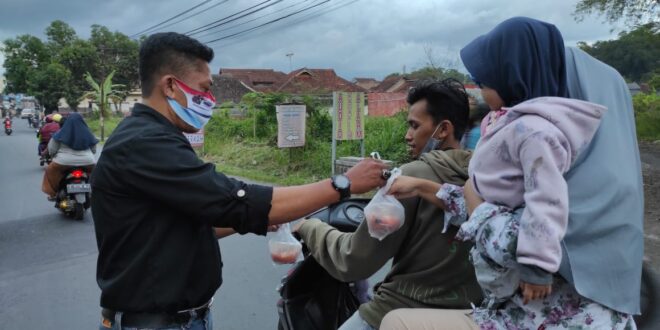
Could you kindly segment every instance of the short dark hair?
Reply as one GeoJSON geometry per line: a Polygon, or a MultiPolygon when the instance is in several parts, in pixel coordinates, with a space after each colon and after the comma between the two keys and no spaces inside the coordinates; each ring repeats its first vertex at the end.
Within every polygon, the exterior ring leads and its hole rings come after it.
{"type": "Polygon", "coordinates": [[[424,80],[419,82],[408,91],[407,102],[410,106],[423,99],[427,101],[427,106],[426,111],[432,116],[434,124],[437,124],[444,120],[450,121],[454,127],[454,135],[456,139],[461,139],[465,131],[468,124],[469,114],[469,105],[468,96],[462,83],[457,80],[449,78],[444,80],[424,80]]]}
{"type": "Polygon", "coordinates": [[[171,32],[153,34],[143,41],[140,47],[139,58],[139,71],[141,86],[143,96],[149,97],[154,87],[156,79],[158,74],[168,73],[181,74],[194,65],[196,60],[203,60],[209,64],[215,55],[212,49],[197,40],[182,34],[171,32]]]}

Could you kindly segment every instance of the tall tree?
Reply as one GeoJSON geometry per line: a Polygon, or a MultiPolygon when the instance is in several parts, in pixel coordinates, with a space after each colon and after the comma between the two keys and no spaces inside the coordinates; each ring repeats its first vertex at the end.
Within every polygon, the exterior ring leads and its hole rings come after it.
{"type": "Polygon", "coordinates": [[[469,78],[464,74],[454,69],[446,69],[439,67],[435,67],[427,66],[412,72],[407,76],[411,78],[418,79],[427,79],[440,80],[444,79],[451,78],[455,79],[463,83],[469,82],[469,78]]]}
{"type": "Polygon", "coordinates": [[[69,45],[78,39],[75,30],[66,23],[60,20],[53,21],[46,29],[45,33],[47,37],[48,41],[54,48],[56,50],[63,48],[69,45]]]}
{"type": "MultiPolygon", "coordinates": [[[[80,39],[76,39],[68,45],[61,49],[58,55],[58,62],[65,66],[70,72],[71,80],[65,93],[66,100],[80,100],[84,93],[89,90],[89,86],[85,80],[85,72],[95,69],[99,60],[95,47],[88,41],[80,39]]],[[[78,102],[69,102],[72,109],[76,109],[78,102]]]]}
{"type": "Polygon", "coordinates": [[[104,81],[111,71],[116,71],[115,81],[125,86],[120,93],[125,97],[132,88],[136,88],[139,84],[138,71],[138,43],[119,32],[112,32],[105,27],[98,25],[92,26],[92,34],[89,40],[84,40],[78,37],[74,29],[64,22],[58,20],[53,22],[44,30],[47,38],[45,42],[31,35],[23,35],[4,41],[2,51],[5,55],[4,67],[7,84],[6,92],[25,93],[31,91],[37,92],[43,97],[48,97],[49,108],[54,104],[50,98],[54,95],[65,97],[72,108],[76,109],[78,101],[89,88],[85,80],[85,74],[88,70],[97,81],[104,81]],[[46,83],[47,73],[56,75],[57,84],[46,83]],[[37,90],[37,88],[48,88],[53,90],[37,90]]]}
{"type": "MultiPolygon", "coordinates": [[[[62,65],[56,62],[52,62],[36,71],[33,78],[30,82],[30,86],[28,92],[36,97],[44,107],[46,114],[58,109],[59,100],[65,96],[65,92],[67,89],[67,85],[70,81],[70,72],[62,65]]],[[[68,101],[69,103],[78,101],[76,100],[68,101]]]]}
{"type": "Polygon", "coordinates": [[[98,25],[93,25],[91,35],[89,42],[96,48],[98,56],[98,64],[95,71],[90,73],[98,80],[103,80],[111,71],[115,71],[114,81],[125,86],[124,91],[127,92],[133,88],[137,88],[139,84],[139,75],[137,69],[139,45],[136,41],[119,32],[112,32],[106,27],[98,25]]]}
{"type": "Polygon", "coordinates": [[[598,41],[592,45],[582,42],[578,44],[579,47],[593,56],[617,69],[623,76],[632,81],[644,81],[650,79],[653,73],[660,68],[660,33],[658,30],[660,23],[651,23],[637,27],[631,31],[620,33],[618,40],[598,41]]]}
{"type": "Polygon", "coordinates": [[[623,20],[632,25],[636,25],[656,22],[660,22],[660,1],[656,0],[580,0],[576,5],[574,16],[579,21],[583,20],[585,16],[595,13],[605,16],[606,20],[611,23],[623,20]]]}
{"type": "Polygon", "coordinates": [[[78,101],[82,96],[87,86],[82,75],[88,70],[96,65],[96,51],[85,41],[79,38],[73,28],[63,21],[57,20],[51,23],[45,30],[47,40],[46,44],[53,58],[53,61],[62,64],[69,72],[69,80],[66,85],[62,85],[62,92],[70,107],[75,111],[77,111],[78,101]]]}
{"type": "Polygon", "coordinates": [[[50,58],[49,53],[45,45],[39,38],[29,35],[21,35],[13,39],[8,39],[4,41],[3,52],[5,56],[5,61],[3,65],[5,69],[5,76],[7,83],[5,92],[10,93],[27,93],[30,86],[30,80],[39,69],[50,62],[50,58]]]}

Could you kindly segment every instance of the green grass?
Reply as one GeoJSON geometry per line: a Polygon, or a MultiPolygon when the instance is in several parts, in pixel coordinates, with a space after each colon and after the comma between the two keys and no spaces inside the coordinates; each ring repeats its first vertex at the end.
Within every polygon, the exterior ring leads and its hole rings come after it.
{"type": "Polygon", "coordinates": [[[651,141],[660,140],[660,96],[654,92],[649,94],[640,93],[633,96],[633,105],[634,107],[638,138],[641,140],[649,140],[651,141]]]}
{"type": "Polygon", "coordinates": [[[660,111],[656,111],[652,112],[640,112],[636,113],[636,119],[637,133],[639,140],[654,141],[660,140],[660,111]]]}
{"type": "MultiPolygon", "coordinates": [[[[271,127],[259,129],[263,132],[268,132],[265,137],[253,138],[253,121],[249,119],[232,119],[221,116],[214,116],[207,126],[205,141],[205,158],[216,164],[218,170],[224,173],[261,181],[284,185],[311,183],[330,176],[331,172],[331,140],[326,126],[331,123],[318,121],[313,124],[309,121],[305,148],[281,149],[276,146],[276,130],[271,127]],[[318,131],[328,132],[328,136],[319,136],[318,131]],[[315,126],[324,125],[324,127],[311,127],[315,126]]],[[[365,150],[367,154],[372,151],[378,151],[384,159],[392,160],[398,165],[408,160],[404,140],[406,126],[404,114],[390,118],[367,117],[365,124],[365,150]]],[[[339,141],[337,147],[337,157],[360,155],[360,141],[339,141]]]]}
{"type": "MultiPolygon", "coordinates": [[[[121,121],[124,118],[116,117],[108,117],[110,118],[105,118],[104,122],[105,126],[104,134],[104,138],[107,139],[121,121]]],[[[99,119],[92,119],[88,118],[84,120],[92,131],[94,135],[100,138],[101,136],[100,122],[99,119]]]]}

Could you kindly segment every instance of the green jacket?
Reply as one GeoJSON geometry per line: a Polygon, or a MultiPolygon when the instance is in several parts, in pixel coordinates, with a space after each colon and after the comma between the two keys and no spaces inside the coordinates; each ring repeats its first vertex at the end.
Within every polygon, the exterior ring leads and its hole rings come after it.
{"type": "MultiPolygon", "coordinates": [[[[470,244],[454,240],[457,228],[451,228],[443,235],[443,210],[419,198],[401,200],[406,212],[406,219],[402,228],[380,241],[369,236],[366,222],[362,223],[354,233],[344,233],[318,220],[308,220],[299,228],[299,233],[315,258],[333,277],[346,282],[369,278],[393,257],[392,267],[382,283],[375,287],[373,300],[360,306],[360,316],[372,326],[378,328],[383,318],[389,311],[400,308],[432,308],[463,309],[470,308],[470,303],[479,304],[482,298],[481,291],[476,280],[473,268],[468,258],[470,244]]],[[[404,175],[424,178],[438,182],[462,185],[467,178],[467,166],[471,155],[468,151],[454,150],[450,151],[436,151],[425,154],[419,160],[403,165],[402,170],[404,175]]]]}

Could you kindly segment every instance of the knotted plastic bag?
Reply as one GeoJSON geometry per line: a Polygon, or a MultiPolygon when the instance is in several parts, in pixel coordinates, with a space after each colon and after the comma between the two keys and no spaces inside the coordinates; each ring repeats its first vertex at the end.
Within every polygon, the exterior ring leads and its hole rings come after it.
{"type": "Polygon", "coordinates": [[[405,219],[405,211],[403,206],[394,196],[386,194],[396,178],[401,175],[400,169],[396,168],[391,171],[391,175],[384,187],[380,188],[364,210],[370,236],[377,239],[382,240],[392,233],[398,230],[403,226],[405,219]]]}
{"type": "Polygon", "coordinates": [[[302,244],[295,238],[291,232],[290,226],[289,222],[281,225],[269,240],[269,248],[272,261],[276,264],[292,264],[299,260],[303,260],[302,251],[302,244]]]}

